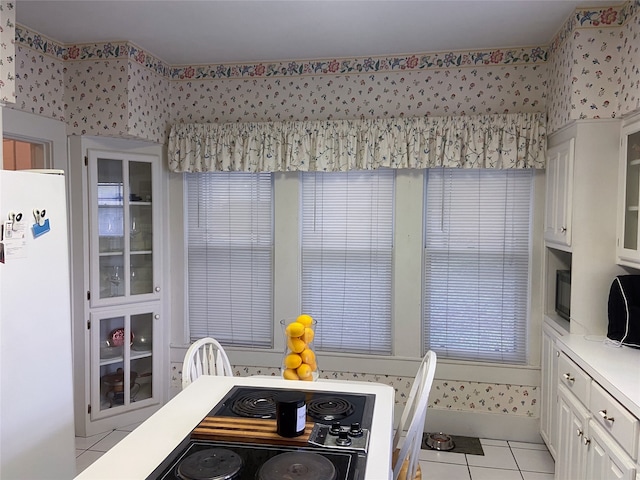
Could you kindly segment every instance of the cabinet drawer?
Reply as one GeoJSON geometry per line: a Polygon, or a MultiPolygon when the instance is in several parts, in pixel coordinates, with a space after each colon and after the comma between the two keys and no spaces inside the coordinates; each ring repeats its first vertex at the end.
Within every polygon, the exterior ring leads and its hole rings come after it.
{"type": "Polygon", "coordinates": [[[591,381],[590,377],[567,356],[563,352],[559,358],[558,369],[559,382],[567,387],[584,405],[589,406],[589,401],[590,385],[591,381]]]}
{"type": "Polygon", "coordinates": [[[638,450],[638,437],[640,430],[640,422],[596,382],[592,382],[590,396],[590,410],[594,420],[604,427],[610,434],[623,448],[631,457],[636,458],[638,450]]]}

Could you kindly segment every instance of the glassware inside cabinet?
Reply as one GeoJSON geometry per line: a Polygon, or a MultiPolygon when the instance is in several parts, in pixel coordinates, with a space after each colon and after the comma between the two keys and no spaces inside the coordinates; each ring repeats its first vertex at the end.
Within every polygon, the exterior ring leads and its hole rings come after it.
{"type": "Polygon", "coordinates": [[[148,253],[144,253],[140,254],[131,254],[130,275],[131,295],[139,295],[153,292],[153,279],[152,258],[152,254],[148,253]]]}
{"type": "Polygon", "coordinates": [[[634,250],[638,249],[638,228],[640,193],[640,131],[627,136],[626,165],[626,190],[624,216],[624,236],[623,240],[624,248],[634,250]]]}
{"type": "Polygon", "coordinates": [[[123,296],[127,288],[127,284],[124,269],[124,255],[114,254],[112,255],[101,255],[99,259],[100,281],[100,298],[119,297],[123,296]]]}
{"type": "Polygon", "coordinates": [[[98,240],[100,253],[122,252],[124,248],[124,195],[123,172],[123,164],[121,160],[104,159],[100,158],[98,162],[98,184],[97,188],[98,202],[98,240]]]}
{"type": "Polygon", "coordinates": [[[130,202],[130,244],[131,252],[143,252],[152,250],[152,240],[153,236],[152,225],[152,211],[151,204],[143,204],[130,202]]]}

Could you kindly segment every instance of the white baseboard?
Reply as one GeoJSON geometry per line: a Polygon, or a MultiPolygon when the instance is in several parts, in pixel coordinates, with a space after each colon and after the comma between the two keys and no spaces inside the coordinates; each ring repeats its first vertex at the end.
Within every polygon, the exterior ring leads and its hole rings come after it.
{"type": "Polygon", "coordinates": [[[535,443],[543,443],[539,430],[540,419],[535,417],[528,417],[520,415],[496,414],[481,412],[470,412],[428,408],[427,413],[425,432],[441,432],[452,435],[470,436],[487,439],[496,439],[535,443]]]}

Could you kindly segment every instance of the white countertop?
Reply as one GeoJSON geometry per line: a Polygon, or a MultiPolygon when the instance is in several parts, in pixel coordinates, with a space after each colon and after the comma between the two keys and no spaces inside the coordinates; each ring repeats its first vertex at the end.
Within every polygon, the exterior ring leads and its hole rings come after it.
{"type": "Polygon", "coordinates": [[[387,475],[381,476],[381,472],[390,472],[395,394],[394,388],[379,383],[323,380],[315,382],[294,382],[274,377],[229,377],[203,376],[184,390],[75,478],[79,480],[132,480],[145,479],[174,449],[224,396],[235,385],[276,388],[294,388],[298,390],[339,391],[346,393],[367,393],[376,395],[370,436],[365,475],[367,480],[379,480],[387,475]]]}
{"type": "Polygon", "coordinates": [[[640,418],[640,350],[624,346],[620,347],[602,337],[587,336],[579,334],[569,334],[559,338],[560,348],[587,373],[631,412],[635,417],[640,418]]]}

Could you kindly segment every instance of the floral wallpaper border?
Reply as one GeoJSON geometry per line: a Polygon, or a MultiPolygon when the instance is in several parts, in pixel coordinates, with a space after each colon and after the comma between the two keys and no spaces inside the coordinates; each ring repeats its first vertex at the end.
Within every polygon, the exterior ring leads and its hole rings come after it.
{"type": "Polygon", "coordinates": [[[567,20],[553,39],[549,47],[549,54],[555,52],[574,31],[577,28],[599,28],[605,26],[623,26],[630,17],[632,17],[635,11],[640,4],[640,0],[632,0],[621,5],[597,9],[577,9],[567,20]]]}
{"type": "Polygon", "coordinates": [[[36,51],[67,61],[77,61],[93,59],[128,58],[166,77],[176,80],[282,77],[325,74],[368,73],[399,71],[414,71],[443,67],[532,64],[546,62],[548,52],[542,47],[499,48],[495,50],[479,51],[458,51],[408,54],[399,56],[281,61],[240,64],[194,65],[170,66],[150,53],[130,42],[113,42],[90,44],[65,45],[49,38],[22,25],[16,25],[16,43],[24,45],[36,51]]]}

